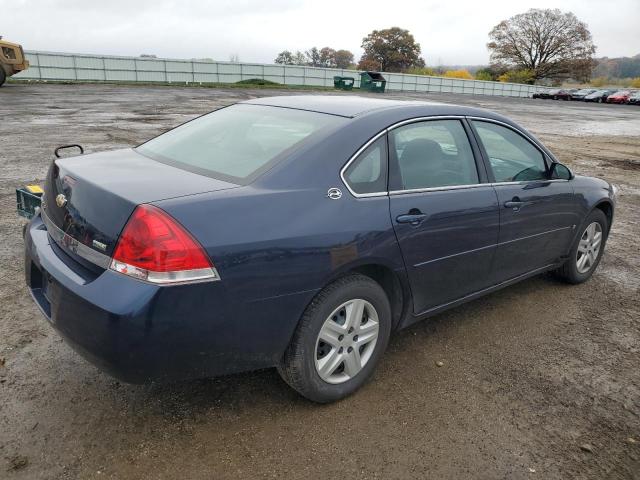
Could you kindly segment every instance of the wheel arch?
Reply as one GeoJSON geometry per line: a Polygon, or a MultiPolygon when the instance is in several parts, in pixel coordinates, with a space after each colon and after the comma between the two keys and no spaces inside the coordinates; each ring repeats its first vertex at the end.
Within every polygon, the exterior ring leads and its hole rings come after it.
{"type": "Polygon", "coordinates": [[[614,208],[612,202],[608,200],[604,199],[597,203],[591,211],[598,209],[602,211],[607,218],[608,223],[607,228],[607,237],[609,233],[612,225],[613,220],[614,208]]]}
{"type": "Polygon", "coordinates": [[[326,282],[325,286],[340,278],[352,274],[360,274],[369,277],[381,286],[385,292],[389,300],[392,314],[392,330],[396,330],[401,323],[402,318],[405,316],[411,304],[410,290],[407,279],[398,272],[385,263],[380,261],[370,260],[344,266],[334,273],[326,282]]]}

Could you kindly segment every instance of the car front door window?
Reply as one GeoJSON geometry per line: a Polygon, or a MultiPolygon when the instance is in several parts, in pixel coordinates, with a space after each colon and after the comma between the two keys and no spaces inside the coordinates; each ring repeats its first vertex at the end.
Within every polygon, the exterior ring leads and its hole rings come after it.
{"type": "Polygon", "coordinates": [[[487,154],[496,182],[510,182],[544,180],[548,179],[547,166],[542,152],[531,143],[519,134],[508,128],[494,123],[481,121],[473,121],[475,128],[487,154]]]}

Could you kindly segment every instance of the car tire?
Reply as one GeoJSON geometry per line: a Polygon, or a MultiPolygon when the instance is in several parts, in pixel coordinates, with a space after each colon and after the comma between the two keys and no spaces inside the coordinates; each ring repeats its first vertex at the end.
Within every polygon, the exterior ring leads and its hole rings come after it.
{"type": "Polygon", "coordinates": [[[2,67],[0,65],[0,86],[1,86],[5,83],[6,79],[6,74],[2,67]]]}
{"type": "Polygon", "coordinates": [[[353,274],[338,279],[321,290],[307,307],[278,368],[278,372],[286,383],[309,400],[320,403],[327,403],[341,399],[353,393],[368,381],[387,347],[391,330],[391,309],[386,293],[379,284],[370,278],[359,274],[353,274]],[[377,338],[355,348],[347,346],[360,344],[348,342],[359,339],[357,333],[362,332],[361,336],[373,334],[372,326],[377,328],[377,338]],[[357,360],[363,364],[360,369],[355,368],[352,359],[357,348],[357,360]],[[328,343],[322,342],[327,336],[327,332],[337,336],[328,343]],[[343,335],[338,335],[332,330],[344,327],[343,335]],[[354,312],[363,312],[361,316],[349,314],[354,312]],[[319,372],[324,368],[324,379],[319,372]],[[348,325],[355,325],[356,331],[352,333],[353,328],[348,325]],[[363,305],[363,309],[357,310],[358,305],[363,305]],[[358,323],[351,322],[358,317],[358,323]]]}
{"type": "Polygon", "coordinates": [[[553,96],[553,100],[558,100],[558,96],[553,96]]]}
{"type": "Polygon", "coordinates": [[[581,227],[580,233],[575,240],[570,252],[569,257],[561,267],[556,270],[557,276],[568,283],[573,284],[583,283],[590,278],[597,267],[603,255],[609,230],[609,223],[607,218],[603,211],[599,209],[595,209],[589,215],[581,227]],[[591,227],[595,228],[595,234],[600,233],[600,237],[597,252],[593,252],[593,242],[588,243],[589,229],[591,227]],[[590,258],[581,266],[580,261],[585,255],[590,258]],[[585,252],[585,248],[592,253],[589,255],[585,252]],[[586,247],[589,245],[590,250],[586,247]]]}
{"type": "Polygon", "coordinates": [[[598,103],[603,103],[603,99],[602,98],[598,98],[598,103]]]}

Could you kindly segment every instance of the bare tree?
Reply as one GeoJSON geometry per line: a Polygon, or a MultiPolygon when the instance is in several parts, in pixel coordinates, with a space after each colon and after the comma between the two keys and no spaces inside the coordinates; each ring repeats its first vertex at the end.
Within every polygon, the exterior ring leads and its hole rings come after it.
{"type": "Polygon", "coordinates": [[[490,41],[487,45],[490,52],[492,64],[518,70],[529,70],[533,79],[549,77],[575,76],[583,79],[586,72],[590,71],[595,50],[590,31],[585,23],[581,21],[571,12],[564,13],[557,9],[531,9],[526,12],[512,17],[499,23],[489,33],[490,41]]]}

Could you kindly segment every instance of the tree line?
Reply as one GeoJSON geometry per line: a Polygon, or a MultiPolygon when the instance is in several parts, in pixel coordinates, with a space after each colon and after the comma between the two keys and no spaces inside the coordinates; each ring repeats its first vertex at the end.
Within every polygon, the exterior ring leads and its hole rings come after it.
{"type": "MultiPolygon", "coordinates": [[[[597,63],[594,59],[596,48],[587,25],[570,12],[563,12],[558,9],[533,9],[503,20],[488,32],[489,40],[487,46],[490,56],[490,65],[475,72],[476,79],[493,80],[532,84],[541,79],[563,80],[571,78],[581,82],[588,82],[597,63]]],[[[427,67],[419,44],[408,30],[396,27],[375,30],[363,38],[361,46],[364,52],[356,65],[354,61],[354,54],[348,50],[326,47],[319,49],[314,47],[305,52],[284,50],[278,54],[275,64],[303,65],[394,72],[423,74],[427,75],[439,73],[458,78],[474,78],[467,70],[458,70],[439,72],[427,67]]]]}
{"type": "Polygon", "coordinates": [[[324,47],[320,49],[314,47],[304,52],[299,51],[293,52],[287,50],[281,51],[273,62],[277,64],[311,66],[315,67],[338,68],[347,69],[353,67],[354,57],[353,53],[348,50],[341,49],[337,50],[329,47],[324,47]]]}

